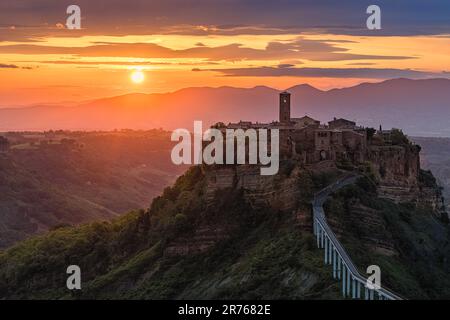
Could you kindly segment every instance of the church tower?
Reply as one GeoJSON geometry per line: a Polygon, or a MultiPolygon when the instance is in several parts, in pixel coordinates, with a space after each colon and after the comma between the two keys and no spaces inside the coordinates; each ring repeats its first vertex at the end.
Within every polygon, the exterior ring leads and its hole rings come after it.
{"type": "Polygon", "coordinates": [[[290,122],[290,93],[289,93],[285,91],[281,93],[280,94],[279,113],[279,122],[283,124],[289,124],[290,122]]]}

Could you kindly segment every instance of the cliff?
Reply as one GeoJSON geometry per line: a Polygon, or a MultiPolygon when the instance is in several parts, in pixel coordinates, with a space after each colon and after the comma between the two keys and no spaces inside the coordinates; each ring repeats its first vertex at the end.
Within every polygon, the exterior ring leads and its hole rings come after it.
{"type": "Polygon", "coordinates": [[[444,221],[448,221],[448,216],[446,210],[442,191],[432,173],[421,169],[420,164],[420,155],[421,147],[408,142],[396,145],[382,146],[370,146],[368,160],[369,158],[372,173],[377,184],[377,188],[378,196],[392,201],[398,204],[403,203],[412,203],[418,206],[427,206],[434,215],[444,221]]]}
{"type": "Polygon", "coordinates": [[[447,212],[450,212],[450,159],[450,138],[425,138],[413,137],[414,141],[422,147],[421,154],[421,167],[427,170],[430,170],[436,178],[439,184],[443,188],[442,193],[446,201],[447,212]]]}
{"type": "Polygon", "coordinates": [[[205,167],[206,183],[206,192],[207,198],[211,201],[216,193],[221,190],[229,188],[242,189],[244,197],[250,204],[254,208],[270,207],[275,210],[290,211],[297,209],[300,190],[298,186],[298,182],[301,172],[300,168],[289,168],[289,163],[285,162],[283,167],[284,171],[279,175],[261,176],[259,167],[250,165],[228,166],[217,166],[212,170],[205,167]]]}

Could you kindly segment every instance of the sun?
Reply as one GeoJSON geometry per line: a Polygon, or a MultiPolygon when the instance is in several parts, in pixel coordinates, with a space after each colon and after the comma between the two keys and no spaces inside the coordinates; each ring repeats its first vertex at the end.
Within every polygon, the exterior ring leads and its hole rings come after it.
{"type": "Polygon", "coordinates": [[[143,82],[145,78],[145,77],[144,73],[140,70],[136,70],[132,72],[131,77],[132,82],[138,84],[143,82]]]}

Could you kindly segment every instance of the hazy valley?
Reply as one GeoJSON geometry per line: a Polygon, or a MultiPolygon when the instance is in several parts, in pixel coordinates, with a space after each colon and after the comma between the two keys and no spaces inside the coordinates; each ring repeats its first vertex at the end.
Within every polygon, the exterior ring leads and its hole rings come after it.
{"type": "Polygon", "coordinates": [[[170,160],[170,151],[172,144],[169,134],[161,130],[148,131],[82,132],[10,133],[5,135],[11,142],[10,150],[6,153],[0,153],[0,247],[5,247],[36,233],[41,233],[58,226],[79,224],[96,220],[107,220],[123,214],[130,210],[148,207],[152,198],[160,194],[164,187],[170,185],[186,168],[173,165],[170,160]]]}

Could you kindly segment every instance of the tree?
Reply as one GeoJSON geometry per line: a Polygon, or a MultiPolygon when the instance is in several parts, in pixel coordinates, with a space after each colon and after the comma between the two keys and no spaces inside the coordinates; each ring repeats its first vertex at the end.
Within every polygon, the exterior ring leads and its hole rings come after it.
{"type": "Polygon", "coordinates": [[[9,148],[10,143],[9,142],[7,138],[2,136],[0,136],[0,152],[4,152],[8,150],[9,148]]]}
{"type": "Polygon", "coordinates": [[[409,140],[400,129],[392,129],[390,137],[393,145],[407,145],[410,143],[409,140]]]}
{"type": "Polygon", "coordinates": [[[367,139],[370,140],[371,140],[376,132],[377,131],[373,128],[367,128],[366,131],[367,135],[367,139]]]}

